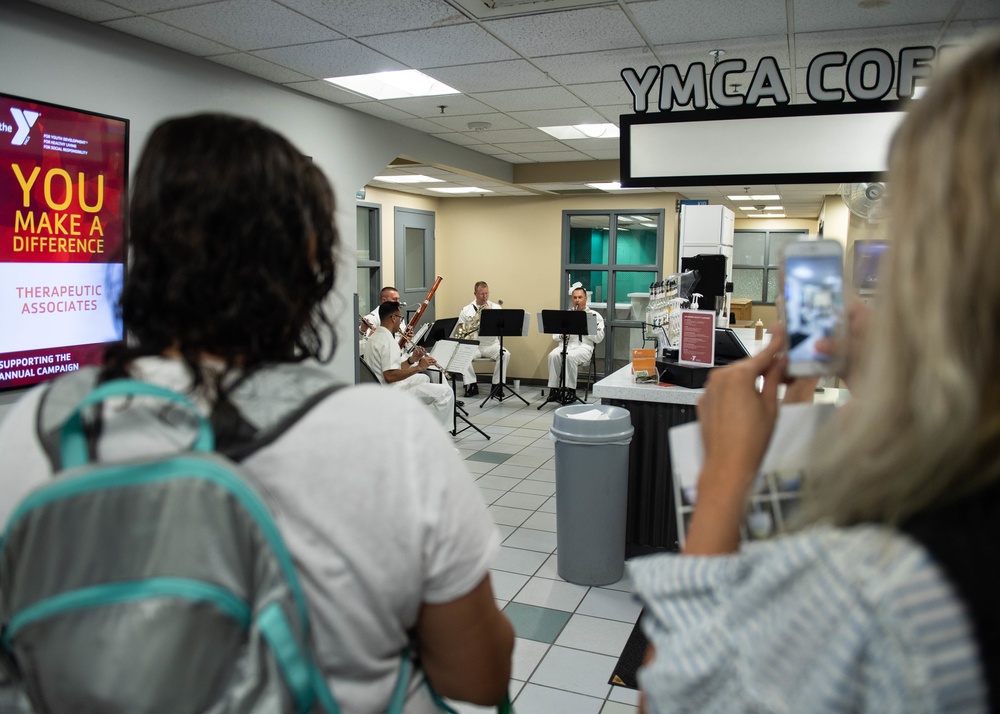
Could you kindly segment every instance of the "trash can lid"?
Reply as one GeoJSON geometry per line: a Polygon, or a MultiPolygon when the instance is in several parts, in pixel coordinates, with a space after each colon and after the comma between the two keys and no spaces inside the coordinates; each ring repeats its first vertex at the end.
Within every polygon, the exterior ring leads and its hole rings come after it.
{"type": "Polygon", "coordinates": [[[631,416],[628,410],[618,406],[599,404],[581,404],[561,407],[555,410],[550,431],[553,438],[558,441],[577,443],[605,443],[614,442],[626,444],[630,442],[634,429],[631,424],[631,416]]]}

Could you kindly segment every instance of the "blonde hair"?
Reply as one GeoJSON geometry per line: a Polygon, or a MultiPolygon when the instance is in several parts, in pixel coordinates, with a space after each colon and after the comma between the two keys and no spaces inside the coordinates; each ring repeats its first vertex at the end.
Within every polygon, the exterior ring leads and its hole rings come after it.
{"type": "Polygon", "coordinates": [[[886,281],[868,332],[868,350],[860,366],[860,383],[852,385],[855,401],[841,411],[823,443],[804,503],[805,521],[826,520],[841,525],[870,521],[897,523],[924,509],[970,493],[1000,478],[1000,38],[992,39],[939,79],[923,98],[913,103],[892,144],[889,166],[889,231],[892,241],[883,269],[886,281]]]}

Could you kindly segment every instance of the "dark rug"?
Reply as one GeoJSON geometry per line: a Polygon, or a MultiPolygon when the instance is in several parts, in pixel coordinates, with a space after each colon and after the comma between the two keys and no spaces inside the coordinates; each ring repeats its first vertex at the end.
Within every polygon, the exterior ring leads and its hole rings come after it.
{"type": "Polygon", "coordinates": [[[610,678],[608,683],[633,689],[638,689],[637,672],[643,661],[646,651],[647,641],[640,625],[642,614],[636,623],[629,637],[610,678]]]}

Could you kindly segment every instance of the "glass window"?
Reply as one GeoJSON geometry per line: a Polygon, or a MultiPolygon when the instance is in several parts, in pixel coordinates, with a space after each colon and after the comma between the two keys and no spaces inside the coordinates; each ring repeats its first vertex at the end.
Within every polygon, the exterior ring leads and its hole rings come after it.
{"type": "Polygon", "coordinates": [[[569,254],[569,263],[580,264],[606,264],[608,260],[610,236],[610,216],[606,214],[600,215],[586,215],[575,215],[570,217],[569,254]]]}
{"type": "Polygon", "coordinates": [[[647,265],[656,263],[658,230],[659,225],[657,215],[617,215],[616,248],[616,265],[647,265]]]}
{"type": "Polygon", "coordinates": [[[734,235],[733,281],[734,285],[733,296],[737,298],[748,298],[759,304],[774,304],[780,291],[778,283],[781,252],[787,242],[801,239],[807,235],[805,231],[739,230],[734,235]]]}
{"type": "Polygon", "coordinates": [[[378,305],[378,294],[381,288],[381,206],[370,204],[358,204],[356,208],[357,289],[359,300],[359,310],[362,315],[367,314],[378,305]]]}
{"type": "Polygon", "coordinates": [[[404,289],[408,290],[423,287],[424,280],[425,252],[425,233],[424,229],[406,226],[405,231],[405,238],[404,289]]]}

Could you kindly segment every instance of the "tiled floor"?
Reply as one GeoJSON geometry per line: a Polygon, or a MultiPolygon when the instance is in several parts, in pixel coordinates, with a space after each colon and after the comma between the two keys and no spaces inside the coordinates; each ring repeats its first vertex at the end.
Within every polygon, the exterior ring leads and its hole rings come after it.
{"type": "MultiPolygon", "coordinates": [[[[627,578],[609,586],[589,587],[567,583],[557,575],[554,445],[548,436],[554,410],[560,406],[552,402],[537,410],[544,400],[538,387],[523,387],[519,392],[530,405],[510,396],[501,403],[493,399],[481,408],[482,398],[465,400],[469,419],[492,438],[488,441],[472,428],[453,438],[504,539],[490,569],[495,597],[515,627],[516,641],[510,691],[517,714],[636,714],[639,695],[633,690],[607,683],[641,609],[631,595],[627,578]]],[[[493,710],[464,704],[454,704],[461,714],[488,712],[493,710]]]]}

